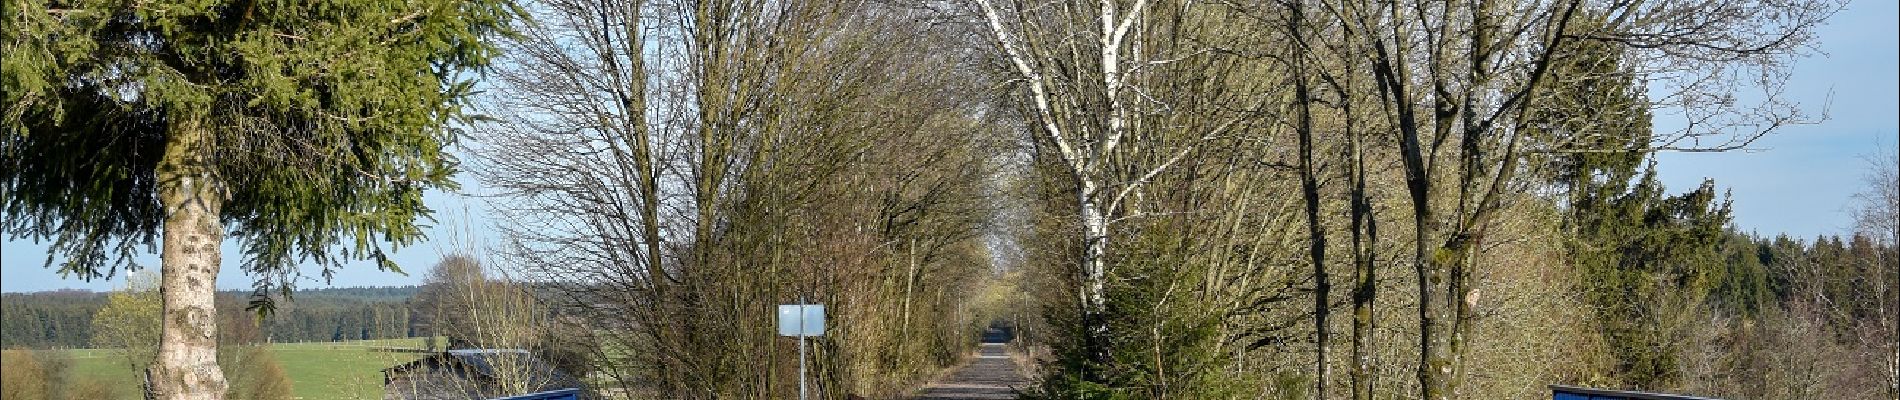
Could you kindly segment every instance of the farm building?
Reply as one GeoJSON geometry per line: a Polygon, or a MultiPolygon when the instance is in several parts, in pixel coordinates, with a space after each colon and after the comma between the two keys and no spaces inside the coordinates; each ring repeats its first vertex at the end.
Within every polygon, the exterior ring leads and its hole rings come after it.
{"type": "Polygon", "coordinates": [[[417,360],[384,369],[384,400],[434,400],[492,398],[525,393],[532,393],[580,387],[580,380],[536,357],[530,351],[515,349],[464,349],[434,353],[417,360]]]}

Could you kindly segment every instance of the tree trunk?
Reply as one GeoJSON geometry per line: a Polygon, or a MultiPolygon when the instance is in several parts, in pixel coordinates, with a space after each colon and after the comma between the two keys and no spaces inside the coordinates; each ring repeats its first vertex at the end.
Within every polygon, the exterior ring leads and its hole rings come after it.
{"type": "Polygon", "coordinates": [[[1315,356],[1316,370],[1315,399],[1327,399],[1326,391],[1330,369],[1327,360],[1330,332],[1328,319],[1330,315],[1330,278],[1325,267],[1325,234],[1320,222],[1319,197],[1316,179],[1313,175],[1311,153],[1310,132],[1301,134],[1305,161],[1303,176],[1303,189],[1307,210],[1309,238],[1309,250],[1315,281],[1313,318],[1314,316],[1316,345],[1315,356]]]}
{"type": "MultiPolygon", "coordinates": [[[[917,265],[915,255],[915,239],[912,237],[907,253],[907,269],[904,293],[902,301],[902,310],[901,337],[906,338],[911,338],[910,324],[913,294],[916,277],[917,265]]],[[[900,346],[912,342],[908,340],[900,341],[900,346]]]]}
{"type": "MultiPolygon", "coordinates": [[[[1352,369],[1350,373],[1352,400],[1372,400],[1372,379],[1376,374],[1371,360],[1370,345],[1374,324],[1373,306],[1377,295],[1376,274],[1377,225],[1367,190],[1367,171],[1364,144],[1361,136],[1355,129],[1352,100],[1342,102],[1350,166],[1350,209],[1354,288],[1352,294],[1352,330],[1351,335],[1352,369]]],[[[1348,75],[1343,91],[1348,99],[1355,98],[1352,91],[1356,88],[1348,75]]]]}
{"type": "Polygon", "coordinates": [[[167,216],[163,225],[162,272],[163,321],[158,356],[150,371],[151,389],[158,399],[185,400],[223,399],[226,381],[217,363],[215,284],[221,260],[220,248],[222,229],[219,217],[223,199],[220,184],[205,161],[210,133],[195,120],[187,119],[174,124],[157,172],[159,197],[167,216]]]}
{"type": "MultiPolygon", "coordinates": [[[[1370,249],[1376,249],[1376,223],[1370,215],[1370,206],[1365,194],[1363,165],[1356,167],[1353,193],[1354,247],[1354,273],[1352,347],[1353,368],[1351,380],[1354,400],[1370,400],[1372,396],[1372,378],[1375,374],[1369,349],[1374,325],[1373,306],[1377,295],[1375,260],[1370,249]]],[[[1360,157],[1355,148],[1355,159],[1360,157]]]]}
{"type": "Polygon", "coordinates": [[[1446,281],[1442,270],[1434,260],[1436,255],[1416,254],[1419,259],[1415,261],[1415,271],[1418,281],[1418,302],[1420,346],[1418,366],[1418,378],[1420,385],[1420,398],[1427,400],[1449,400],[1449,385],[1450,361],[1446,354],[1445,336],[1442,331],[1443,322],[1448,316],[1440,312],[1448,308],[1441,305],[1443,301],[1437,294],[1440,283],[1446,281]]]}
{"type": "Polygon", "coordinates": [[[1107,366],[1111,359],[1108,341],[1109,330],[1106,319],[1105,259],[1109,232],[1108,221],[1095,195],[1098,189],[1093,181],[1084,178],[1080,183],[1081,190],[1079,198],[1082,223],[1084,228],[1083,238],[1084,250],[1081,259],[1083,278],[1081,295],[1084,327],[1088,330],[1085,336],[1085,347],[1089,359],[1097,368],[1107,366]]]}
{"type": "Polygon", "coordinates": [[[1298,101],[1297,120],[1298,151],[1301,162],[1299,171],[1309,237],[1309,256],[1315,280],[1313,317],[1315,325],[1314,334],[1316,347],[1314,357],[1315,366],[1314,398],[1321,400],[1328,398],[1327,391],[1329,384],[1329,366],[1327,359],[1329,336],[1329,305],[1330,283],[1325,264],[1326,236],[1321,222],[1320,199],[1314,155],[1312,116],[1312,103],[1307,66],[1307,53],[1304,48],[1304,4],[1296,1],[1289,4],[1291,15],[1288,27],[1294,40],[1295,97],[1298,101]]]}
{"type": "MultiPolygon", "coordinates": [[[[1414,232],[1412,262],[1417,281],[1419,329],[1419,349],[1416,376],[1419,383],[1419,398],[1429,400],[1449,400],[1451,392],[1452,363],[1448,355],[1444,321],[1451,319],[1441,294],[1448,281],[1446,264],[1454,257],[1434,242],[1434,238],[1443,237],[1442,228],[1438,228],[1433,206],[1430,200],[1432,196],[1432,178],[1420,138],[1421,121],[1414,108],[1402,43],[1394,43],[1400,49],[1388,49],[1382,40],[1374,39],[1373,70],[1381,95],[1393,105],[1394,126],[1399,130],[1398,141],[1408,196],[1411,204],[1414,232]]],[[[1406,37],[1402,32],[1395,32],[1394,37],[1406,37]]],[[[1440,122],[1439,129],[1449,129],[1440,122]]],[[[1392,18],[1399,19],[1394,10],[1392,18]]]]}
{"type": "Polygon", "coordinates": [[[1469,299],[1467,280],[1472,247],[1464,233],[1451,233],[1452,238],[1441,246],[1436,246],[1418,262],[1420,283],[1420,334],[1421,344],[1419,373],[1421,398],[1432,400],[1448,400],[1454,398],[1463,375],[1462,355],[1465,331],[1468,327],[1469,310],[1466,303],[1469,299]]]}

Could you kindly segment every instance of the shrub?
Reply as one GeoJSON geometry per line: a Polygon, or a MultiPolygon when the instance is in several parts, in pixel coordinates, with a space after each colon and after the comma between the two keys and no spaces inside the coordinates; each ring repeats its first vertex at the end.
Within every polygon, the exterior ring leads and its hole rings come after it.
{"type": "Polygon", "coordinates": [[[74,380],[75,383],[71,386],[62,390],[66,399],[75,400],[95,400],[116,399],[121,398],[117,389],[103,382],[96,380],[74,380]]]}
{"type": "Polygon", "coordinates": [[[38,357],[31,351],[17,349],[0,352],[0,361],[5,367],[0,369],[0,398],[9,399],[42,399],[47,398],[48,388],[47,381],[44,377],[44,370],[38,361],[38,357]]]}
{"type": "Polygon", "coordinates": [[[265,346],[244,346],[238,350],[235,358],[227,368],[227,375],[231,380],[227,395],[230,400],[283,400],[290,399],[292,395],[292,383],[287,374],[272,352],[265,346]]]}

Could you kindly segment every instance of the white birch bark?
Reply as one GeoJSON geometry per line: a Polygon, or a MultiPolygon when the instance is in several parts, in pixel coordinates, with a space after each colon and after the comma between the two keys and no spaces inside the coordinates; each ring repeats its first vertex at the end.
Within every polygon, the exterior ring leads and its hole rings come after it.
{"type": "Polygon", "coordinates": [[[1110,251],[1110,237],[1122,200],[1186,155],[1188,149],[1182,149],[1161,164],[1144,168],[1137,179],[1117,181],[1104,167],[1105,160],[1122,147],[1128,130],[1127,116],[1132,114],[1131,106],[1123,98],[1127,88],[1127,73],[1134,69],[1124,51],[1130,46],[1126,38],[1149,5],[1146,0],[1136,0],[1127,10],[1121,10],[1116,0],[1100,0],[1097,18],[1099,26],[1089,39],[1099,45],[1100,71],[1086,71],[1100,78],[1103,88],[1100,94],[1075,92],[1076,96],[1103,96],[1099,100],[1108,107],[1099,126],[1089,127],[1085,123],[1091,116],[1067,117],[1053,105],[1059,102],[1051,92],[1049,77],[1040,68],[1044,63],[1022,48],[1021,41],[1033,38],[1020,38],[1006,23],[1001,11],[989,0],[976,0],[995,43],[1019,79],[1024,82],[1036,117],[1033,122],[1055,147],[1075,181],[1078,212],[1076,223],[1082,228],[1081,283],[1078,296],[1083,306],[1083,322],[1087,325],[1089,356],[1097,361],[1106,361],[1108,356],[1105,346],[1108,328],[1101,316],[1106,310],[1108,266],[1106,259],[1110,251]],[[1115,190],[1112,197],[1103,196],[1112,186],[1115,190]]]}
{"type": "Polygon", "coordinates": [[[1182,161],[1199,146],[1258,116],[1269,95],[1234,105],[1243,112],[1203,127],[1201,132],[1169,140],[1171,127],[1146,128],[1142,121],[1169,108],[1156,99],[1167,88],[1165,77],[1153,75],[1153,67],[1210,54],[1210,49],[1160,49],[1145,42],[1160,34],[1145,23],[1156,6],[1145,0],[1069,0],[1063,4],[1015,3],[1012,8],[999,8],[993,0],[974,0],[989,34],[1012,75],[1023,87],[1031,125],[1041,141],[1051,144],[1074,181],[1077,213],[1071,221],[1080,232],[1080,283],[1077,294],[1088,338],[1085,345],[1093,361],[1109,361],[1106,345],[1109,332],[1105,317],[1110,278],[1114,272],[1109,259],[1115,250],[1113,237],[1117,223],[1145,215],[1128,199],[1139,199],[1147,184],[1182,161]],[[1077,69],[1056,67],[1078,61],[1070,58],[1093,58],[1094,64],[1077,69]]]}

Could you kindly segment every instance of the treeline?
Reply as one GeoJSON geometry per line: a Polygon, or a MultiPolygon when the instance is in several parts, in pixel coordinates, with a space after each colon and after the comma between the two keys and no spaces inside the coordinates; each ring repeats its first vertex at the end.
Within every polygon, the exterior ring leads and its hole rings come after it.
{"type": "Polygon", "coordinates": [[[105,294],[78,290],[64,290],[51,292],[31,293],[0,293],[0,348],[85,348],[90,341],[92,316],[105,305],[105,294]]]}
{"type": "Polygon", "coordinates": [[[1727,314],[1739,317],[1757,317],[1792,307],[1796,303],[1822,302],[1831,325],[1846,327],[1854,323],[1882,319],[1881,313],[1892,310],[1895,305],[1882,303],[1893,300],[1891,290],[1895,276],[1882,273],[1892,258],[1893,246],[1862,232],[1848,236],[1824,235],[1812,240],[1802,240],[1782,234],[1771,237],[1732,232],[1719,247],[1722,257],[1716,264],[1725,268],[1719,281],[1712,282],[1710,304],[1727,314]]]}
{"type": "MultiPolygon", "coordinates": [[[[277,310],[261,322],[259,329],[263,339],[273,342],[307,342],[411,337],[426,328],[412,320],[414,314],[409,301],[421,288],[414,286],[335,288],[298,290],[290,298],[279,303],[277,310]]],[[[106,305],[107,293],[63,290],[49,292],[0,294],[0,347],[38,349],[61,348],[91,348],[93,316],[106,305]]],[[[228,291],[219,293],[217,302],[220,309],[246,309],[250,292],[228,291]]]]}
{"type": "MultiPolygon", "coordinates": [[[[1895,296],[1895,195],[1868,196],[1855,237],[1764,249],[1760,240],[1734,234],[1730,201],[1715,184],[1666,189],[1657,179],[1656,152],[1743,150],[1775,128],[1806,120],[1799,106],[1774,99],[1788,64],[1815,40],[1813,29],[1842,6],[1836,1],[1479,1],[1465,2],[1322,0],[1238,2],[971,0],[967,5],[993,76],[1009,90],[1003,104],[1026,134],[1028,162],[1008,175],[1025,227],[1012,236],[1022,246],[1025,295],[1025,338],[1044,364],[1036,398],[1490,399],[1548,397],[1547,384],[1567,384],[1762,399],[1891,398],[1900,392],[1896,347],[1895,296]],[[1734,99],[1760,90],[1770,99],[1751,105],[1734,99]]],[[[1892,194],[1893,173],[1885,172],[1867,191],[1892,194]]]]}
{"type": "Polygon", "coordinates": [[[1725,269],[1690,291],[1708,290],[1709,300],[1691,309],[1692,318],[1670,333],[1675,340],[1612,342],[1619,366],[1650,365],[1641,369],[1618,368],[1620,384],[1606,378],[1604,383],[1623,386],[1670,388],[1724,398],[1749,399],[1788,399],[1821,398],[1860,399],[1891,398],[1900,388],[1895,363],[1895,313],[1900,311],[1900,251],[1876,234],[1864,232],[1846,236],[1823,236],[1809,242],[1779,235],[1772,238],[1730,233],[1719,247],[1721,256],[1713,265],[1725,269]],[[1646,347],[1631,347],[1630,343],[1657,343],[1646,347]]]}

